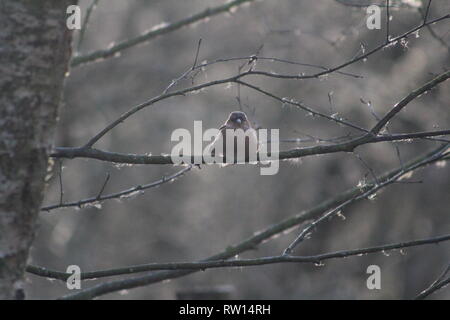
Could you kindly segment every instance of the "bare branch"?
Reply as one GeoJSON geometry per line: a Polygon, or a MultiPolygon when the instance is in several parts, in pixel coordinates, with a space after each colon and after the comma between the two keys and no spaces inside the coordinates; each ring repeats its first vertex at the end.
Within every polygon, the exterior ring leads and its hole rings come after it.
{"type": "Polygon", "coordinates": [[[60,196],[59,203],[62,204],[63,202],[63,198],[64,194],[63,185],[62,176],[63,166],[62,164],[63,162],[61,158],[59,161],[59,179],[60,196]]]}
{"type": "Polygon", "coordinates": [[[419,88],[413,91],[404,98],[391,109],[371,130],[371,133],[375,134],[379,133],[382,128],[399,112],[414,99],[427,92],[440,83],[446,81],[450,76],[450,70],[448,70],[427,83],[419,88]]]}
{"type": "Polygon", "coordinates": [[[74,56],[71,62],[72,67],[78,66],[89,62],[101,60],[114,56],[128,49],[137,45],[151,40],[157,37],[171,32],[213,16],[223,13],[228,12],[235,7],[241,6],[243,4],[252,2],[255,0],[234,0],[213,8],[208,8],[201,12],[179,21],[154,27],[148,31],[141,34],[133,38],[122,41],[114,44],[108,48],[92,52],[85,55],[78,56],[74,56]]]}
{"type": "MultiPolygon", "coordinates": [[[[356,256],[392,250],[438,243],[450,240],[450,235],[443,235],[443,236],[384,245],[358,249],[348,250],[344,250],[321,254],[308,256],[293,256],[283,255],[250,259],[215,260],[211,261],[187,262],[151,263],[111,269],[97,271],[85,272],[80,274],[81,280],[93,279],[152,271],[163,270],[203,270],[213,268],[236,267],[254,266],[283,263],[320,263],[325,260],[356,256]]],[[[64,272],[52,270],[40,266],[28,265],[26,269],[27,272],[38,276],[65,281],[72,274],[64,272]]]]}
{"type": "Polygon", "coordinates": [[[70,202],[51,205],[42,207],[40,211],[49,211],[60,208],[75,207],[81,208],[90,205],[95,205],[100,204],[101,201],[113,199],[123,199],[131,196],[132,195],[139,194],[143,193],[144,190],[156,187],[166,183],[171,182],[180,177],[192,169],[192,166],[188,166],[174,174],[160,179],[151,183],[136,186],[119,192],[113,193],[106,195],[102,195],[104,189],[109,179],[109,173],[98,195],[94,197],[92,197],[74,202],[70,202]]]}
{"type": "MultiPolygon", "coordinates": [[[[203,68],[219,63],[237,61],[245,60],[248,61],[252,58],[258,60],[266,60],[272,62],[276,62],[307,67],[320,69],[327,72],[331,68],[320,65],[300,62],[277,58],[275,57],[267,57],[256,55],[251,56],[239,57],[224,58],[213,60],[215,61],[207,62],[197,66],[196,69],[203,68]]],[[[363,76],[356,74],[347,72],[337,71],[335,73],[355,78],[363,78],[363,76]]],[[[306,75],[300,75],[294,77],[301,77],[306,75]]],[[[270,72],[268,76],[271,76],[270,72]]],[[[298,78],[301,79],[303,78],[298,78]]]]}
{"type": "Polygon", "coordinates": [[[98,194],[96,198],[98,200],[100,200],[101,196],[102,195],[105,188],[110,178],[110,174],[108,171],[107,176],[98,194]]]}
{"type": "Polygon", "coordinates": [[[93,0],[90,6],[87,8],[86,13],[85,19],[84,19],[82,27],[81,27],[78,40],[77,49],[79,51],[83,42],[85,33],[87,29],[89,20],[93,11],[96,7],[98,4],[99,0],[93,0]]]}
{"type": "MultiPolygon", "coordinates": [[[[444,47],[450,52],[450,45],[441,37],[436,33],[431,25],[426,25],[427,28],[433,38],[434,38],[444,47]]],[[[421,15],[423,19],[423,24],[426,24],[426,22],[428,18],[429,13],[432,0],[430,0],[425,11],[424,12],[422,8],[418,8],[418,11],[421,15]]]]}
{"type": "Polygon", "coordinates": [[[390,8],[390,4],[389,0],[386,0],[386,40],[385,40],[387,45],[388,44],[390,39],[390,8]]]}
{"type": "Polygon", "coordinates": [[[377,178],[373,170],[368,164],[362,157],[360,154],[354,151],[353,153],[355,156],[363,165],[369,172],[376,183],[378,184],[377,178]]]}
{"type": "Polygon", "coordinates": [[[433,0],[429,0],[428,3],[428,4],[426,8],[425,13],[423,17],[423,25],[425,25],[427,21],[429,14],[430,9],[432,1],[433,0]]]}
{"type": "MultiPolygon", "coordinates": [[[[450,135],[450,130],[437,131],[399,134],[375,136],[361,136],[341,143],[326,145],[320,145],[293,149],[272,154],[273,157],[277,156],[279,160],[299,158],[314,155],[327,154],[341,152],[351,152],[359,146],[371,143],[375,143],[387,141],[398,141],[414,139],[423,139],[435,136],[450,135]]],[[[55,149],[50,156],[56,158],[87,158],[116,163],[137,164],[174,164],[170,155],[150,155],[152,156],[133,154],[128,154],[103,151],[98,149],[81,147],[81,148],[60,147],[55,149]]],[[[190,157],[194,158],[195,154],[190,157]]]]}
{"type": "MultiPolygon", "coordinates": [[[[383,7],[387,6],[380,3],[374,3],[373,0],[334,0],[337,2],[343,5],[351,7],[358,7],[360,8],[367,7],[374,4],[378,5],[379,7],[383,7]]],[[[390,7],[401,8],[405,8],[412,9],[410,8],[415,8],[417,7],[407,1],[401,0],[394,0],[390,5],[390,7]]]]}
{"type": "Polygon", "coordinates": [[[202,41],[201,37],[198,42],[197,49],[193,65],[191,69],[192,70],[194,70],[195,69],[197,65],[197,61],[199,56],[200,49],[202,41]]]}
{"type": "Polygon", "coordinates": [[[318,116],[339,124],[344,125],[362,132],[369,132],[369,131],[356,125],[349,122],[342,118],[335,117],[324,114],[317,111],[310,107],[307,107],[304,103],[295,101],[294,99],[282,98],[260,88],[240,80],[236,80],[237,83],[252,89],[272,98],[279,101],[279,102],[288,104],[293,105],[309,113],[314,116],[318,116]]]}
{"type": "Polygon", "coordinates": [[[449,277],[445,279],[445,276],[449,273],[450,269],[450,264],[449,264],[442,274],[426,289],[420,293],[420,294],[415,297],[416,300],[422,300],[426,298],[438,290],[442,288],[450,283],[450,277],[449,277]]]}

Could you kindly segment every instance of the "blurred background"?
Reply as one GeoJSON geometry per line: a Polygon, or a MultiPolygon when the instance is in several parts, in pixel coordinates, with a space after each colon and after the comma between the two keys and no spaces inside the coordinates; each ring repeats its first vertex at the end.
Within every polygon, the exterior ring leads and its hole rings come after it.
{"type": "MultiPolygon", "coordinates": [[[[205,258],[245,239],[258,231],[326,200],[370,177],[368,170],[354,155],[341,153],[280,162],[279,174],[263,177],[258,167],[250,165],[204,166],[175,181],[132,198],[103,202],[102,208],[62,209],[42,213],[30,263],[62,271],[73,263],[88,271],[154,262],[191,261],[205,258]]],[[[286,0],[282,1],[258,1],[166,35],[126,51],[119,57],[73,68],[66,81],[65,96],[55,146],[80,146],[128,109],[161,93],[170,82],[193,65],[198,42],[202,38],[198,62],[255,55],[331,67],[344,62],[357,55],[362,43],[368,50],[383,42],[386,30],[367,30],[365,9],[348,6],[329,0],[303,1],[286,0]]],[[[223,290],[233,299],[410,299],[430,285],[450,261],[450,243],[442,243],[403,250],[327,261],[321,266],[306,264],[281,264],[245,268],[213,269],[149,286],[107,295],[101,299],[172,299],[190,290],[223,290]],[[381,290],[368,290],[366,268],[373,264],[381,266],[381,290]]],[[[395,44],[343,70],[364,77],[360,79],[335,73],[325,78],[300,81],[251,76],[245,80],[279,96],[293,98],[330,115],[335,113],[368,129],[377,121],[362,101],[370,101],[376,114],[381,116],[403,97],[449,66],[450,25],[448,21],[432,26],[442,41],[435,39],[426,28],[408,38],[407,44],[395,44]]],[[[450,229],[450,190],[449,167],[432,165],[415,173],[411,179],[423,183],[394,184],[385,189],[374,200],[359,202],[344,210],[345,220],[337,218],[322,226],[296,250],[295,254],[307,255],[431,237],[448,233],[450,229]]],[[[218,128],[232,111],[239,110],[237,85],[221,85],[193,94],[168,99],[140,111],[110,132],[95,145],[100,150],[129,153],[171,153],[171,132],[179,127],[192,130],[194,120],[203,120],[203,128],[218,128]]],[[[161,23],[173,22],[225,2],[194,0],[176,1],[100,0],[91,17],[80,52],[86,53],[135,36],[161,23]]],[[[312,143],[282,143],[282,150],[322,143],[317,138],[325,139],[359,133],[329,121],[310,116],[302,110],[284,105],[249,89],[240,88],[240,104],[251,120],[263,128],[279,128],[281,139],[316,137],[312,143]]],[[[172,166],[152,165],[119,166],[90,159],[63,160],[64,201],[74,201],[97,195],[108,173],[110,177],[104,194],[155,181],[180,169],[172,166]]],[[[409,104],[389,125],[393,133],[448,129],[450,125],[450,89],[447,81],[409,104]]],[[[378,143],[357,148],[357,152],[377,175],[400,165],[393,143],[378,143]]],[[[27,274],[28,298],[49,299],[69,293],[63,282],[49,280],[27,274]]],[[[398,35],[420,24],[422,17],[416,7],[392,9],[391,33],[398,35]]],[[[297,229],[264,243],[256,250],[242,254],[239,259],[277,255],[297,236],[297,229]]],[[[235,75],[243,61],[222,63],[209,67],[195,77],[194,84],[235,75]]],[[[311,73],[319,69],[258,60],[255,69],[288,74],[311,73]]],[[[437,146],[436,141],[396,143],[405,162],[437,146]]],[[[44,205],[59,203],[58,163],[49,185],[44,205]]],[[[449,1],[437,0],[432,3],[429,19],[450,12],[449,1]]],[[[450,290],[444,289],[433,295],[431,299],[450,299],[450,290]]],[[[104,279],[83,282],[83,288],[108,280],[104,279]]],[[[80,0],[83,14],[92,1],[80,0]]],[[[193,85],[189,80],[178,84],[177,89],[193,85]]],[[[386,23],[383,8],[382,27],[386,23]]]]}

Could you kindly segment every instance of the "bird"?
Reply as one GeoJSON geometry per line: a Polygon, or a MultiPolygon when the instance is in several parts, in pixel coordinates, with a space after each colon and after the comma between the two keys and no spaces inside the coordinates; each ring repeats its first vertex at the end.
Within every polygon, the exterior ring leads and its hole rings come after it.
{"type": "Polygon", "coordinates": [[[211,155],[215,157],[216,149],[220,149],[221,145],[223,150],[216,150],[222,155],[224,164],[231,163],[256,161],[256,155],[258,148],[258,139],[256,133],[251,124],[245,112],[239,111],[234,111],[229,114],[228,118],[223,125],[219,127],[219,132],[212,143],[208,147],[211,155]],[[227,149],[227,130],[233,130],[234,134],[240,128],[246,135],[244,140],[240,139],[236,136],[234,136],[234,159],[226,159],[227,149]],[[240,145],[245,151],[244,157],[238,157],[238,146],[245,142],[245,146],[240,145]],[[253,157],[251,153],[254,153],[253,157]]]}

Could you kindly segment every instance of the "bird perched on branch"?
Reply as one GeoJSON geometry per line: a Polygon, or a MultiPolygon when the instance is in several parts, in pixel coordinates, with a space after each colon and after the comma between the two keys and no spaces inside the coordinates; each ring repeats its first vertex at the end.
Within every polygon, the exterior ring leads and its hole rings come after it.
{"type": "Polygon", "coordinates": [[[258,139],[256,133],[246,115],[243,111],[236,111],[231,112],[227,120],[219,129],[219,133],[214,140],[208,147],[210,148],[212,157],[214,157],[217,151],[223,158],[223,163],[251,162],[257,160],[256,158],[258,147],[258,139]],[[227,160],[227,146],[229,151],[233,150],[233,158],[227,160]],[[227,132],[234,135],[227,140],[227,132]],[[229,150],[232,148],[229,144],[234,144],[234,149],[229,150]]]}

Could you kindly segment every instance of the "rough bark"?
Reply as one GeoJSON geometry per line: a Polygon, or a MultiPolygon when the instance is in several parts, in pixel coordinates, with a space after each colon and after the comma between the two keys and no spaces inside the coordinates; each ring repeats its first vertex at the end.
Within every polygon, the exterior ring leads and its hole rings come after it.
{"type": "Polygon", "coordinates": [[[48,157],[53,139],[64,80],[71,54],[71,31],[66,28],[66,7],[76,1],[62,0],[0,0],[0,7],[0,299],[23,299],[22,281],[30,247],[33,240],[37,217],[42,200],[48,163],[48,157]]]}

